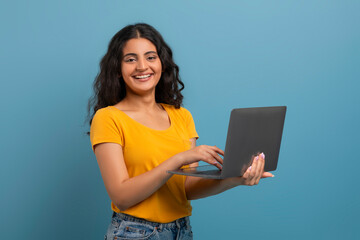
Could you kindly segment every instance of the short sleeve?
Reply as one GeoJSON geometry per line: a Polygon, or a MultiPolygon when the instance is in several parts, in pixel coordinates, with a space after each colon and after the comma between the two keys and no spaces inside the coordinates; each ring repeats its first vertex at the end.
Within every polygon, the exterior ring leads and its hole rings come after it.
{"type": "Polygon", "coordinates": [[[113,116],[111,111],[106,108],[98,110],[94,115],[90,129],[90,139],[93,151],[94,150],[94,146],[98,144],[107,142],[116,143],[121,144],[119,145],[124,146],[124,142],[123,133],[121,128],[115,117],[113,116]]]}
{"type": "Polygon", "coordinates": [[[183,108],[185,120],[186,122],[189,139],[194,138],[198,139],[199,137],[196,131],[195,124],[192,115],[187,109],[183,108]]]}

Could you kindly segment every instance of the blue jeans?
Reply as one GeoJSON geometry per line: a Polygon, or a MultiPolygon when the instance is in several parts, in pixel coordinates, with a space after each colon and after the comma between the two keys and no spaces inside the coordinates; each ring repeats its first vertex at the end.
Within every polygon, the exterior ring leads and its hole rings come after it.
{"type": "Polygon", "coordinates": [[[108,228],[107,233],[105,236],[105,240],[122,239],[137,239],[158,240],[167,239],[186,240],[192,240],[193,236],[190,224],[189,217],[180,218],[175,221],[168,223],[163,223],[151,222],[144,219],[137,218],[129,215],[114,212],[113,214],[111,223],[108,228]]]}

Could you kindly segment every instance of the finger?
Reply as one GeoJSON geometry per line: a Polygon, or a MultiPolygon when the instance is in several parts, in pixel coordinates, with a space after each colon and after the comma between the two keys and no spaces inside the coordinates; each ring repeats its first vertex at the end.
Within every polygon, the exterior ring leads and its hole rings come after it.
{"type": "Polygon", "coordinates": [[[248,178],[251,171],[251,165],[245,172],[242,176],[242,178],[247,179],[248,178]]]}
{"type": "Polygon", "coordinates": [[[223,160],[214,149],[210,146],[206,146],[205,151],[211,155],[214,159],[222,165],[223,164],[223,160]]]}
{"type": "Polygon", "coordinates": [[[261,177],[262,178],[276,177],[272,174],[273,173],[268,172],[264,172],[261,177]]]}
{"type": "Polygon", "coordinates": [[[221,170],[222,168],[222,166],[218,161],[212,154],[208,152],[204,152],[203,155],[204,153],[203,161],[215,166],[221,170]]]}
{"type": "Polygon", "coordinates": [[[256,176],[256,175],[259,163],[259,157],[257,156],[255,157],[254,158],[250,169],[249,178],[252,179],[256,176]]]}
{"type": "Polygon", "coordinates": [[[259,172],[259,167],[261,164],[259,157],[256,157],[255,162],[256,160],[256,165],[254,166],[253,175],[252,173],[251,185],[255,185],[258,184],[258,178],[259,180],[258,176],[259,172]]]}
{"type": "Polygon", "coordinates": [[[221,164],[223,164],[223,160],[218,154],[218,153],[212,150],[209,150],[209,153],[221,164]]]}
{"type": "Polygon", "coordinates": [[[219,148],[215,145],[216,146],[208,146],[211,148],[216,152],[221,155],[224,156],[224,151],[219,148]]]}
{"type": "Polygon", "coordinates": [[[221,164],[217,162],[217,163],[212,164],[221,170],[223,169],[221,168],[223,168],[221,164]]]}
{"type": "Polygon", "coordinates": [[[265,156],[262,152],[258,157],[258,162],[257,171],[255,176],[255,180],[256,184],[258,184],[263,173],[264,169],[265,162],[264,158],[265,160],[265,156]]]}
{"type": "Polygon", "coordinates": [[[256,156],[253,161],[252,168],[251,167],[251,172],[249,180],[249,185],[253,185],[258,184],[258,183],[260,179],[260,175],[259,177],[261,167],[262,165],[262,158],[261,160],[259,156],[256,156]]]}
{"type": "Polygon", "coordinates": [[[255,158],[257,162],[256,172],[257,174],[260,173],[264,165],[264,160],[263,155],[260,154],[255,158]]]}

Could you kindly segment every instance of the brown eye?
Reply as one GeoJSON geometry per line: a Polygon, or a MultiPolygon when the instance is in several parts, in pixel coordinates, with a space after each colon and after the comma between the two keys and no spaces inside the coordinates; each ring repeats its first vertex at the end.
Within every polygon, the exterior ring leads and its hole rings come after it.
{"type": "Polygon", "coordinates": [[[134,58],[129,58],[124,60],[126,62],[133,62],[137,60],[134,58]]]}
{"type": "Polygon", "coordinates": [[[149,56],[148,59],[149,60],[151,61],[157,59],[157,56],[149,56]]]}

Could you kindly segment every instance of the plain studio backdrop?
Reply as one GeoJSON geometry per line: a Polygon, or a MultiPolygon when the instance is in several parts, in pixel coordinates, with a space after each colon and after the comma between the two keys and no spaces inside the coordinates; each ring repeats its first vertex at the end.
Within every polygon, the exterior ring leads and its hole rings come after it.
{"type": "Polygon", "coordinates": [[[102,239],[111,218],[110,200],[104,188],[100,173],[86,133],[90,128],[85,121],[87,102],[92,92],[92,83],[99,70],[99,63],[112,36],[125,25],[138,22],[146,22],[158,29],[172,49],[184,83],[184,106],[192,112],[199,135],[198,144],[216,145],[224,149],[229,116],[231,108],[283,105],[288,106],[278,168],[273,179],[264,179],[258,186],[250,187],[241,186],[219,195],[191,202],[194,208],[191,218],[195,239],[359,239],[358,229],[360,212],[359,169],[359,143],[360,17],[360,1],[280,1],[252,0],[146,1],[96,0],[64,1],[26,0],[2,1],[0,9],[1,36],[0,41],[0,60],[1,76],[0,99],[1,104],[0,131],[1,164],[0,171],[1,196],[0,239],[102,239]]]}

